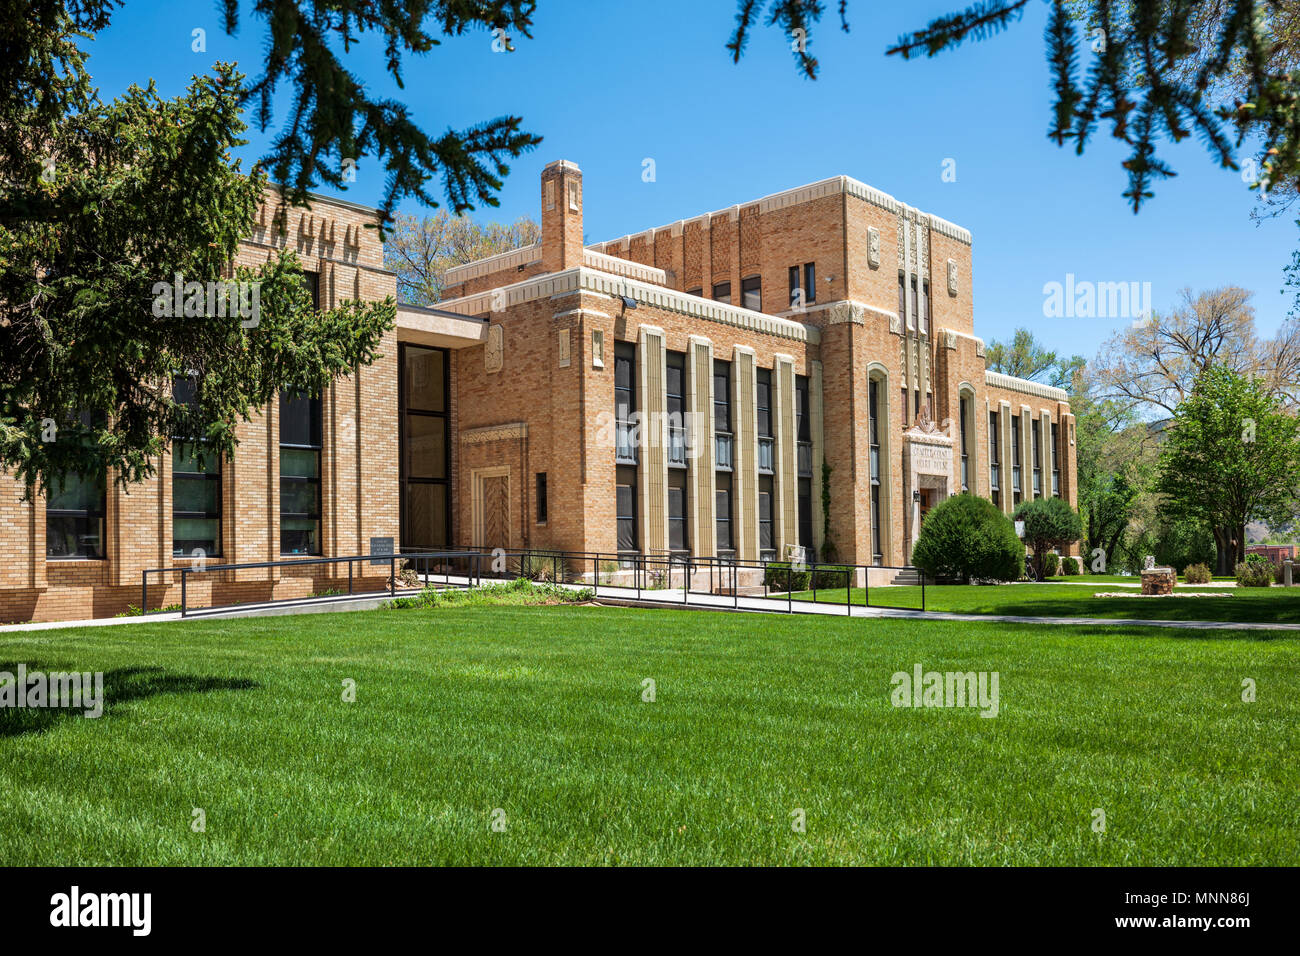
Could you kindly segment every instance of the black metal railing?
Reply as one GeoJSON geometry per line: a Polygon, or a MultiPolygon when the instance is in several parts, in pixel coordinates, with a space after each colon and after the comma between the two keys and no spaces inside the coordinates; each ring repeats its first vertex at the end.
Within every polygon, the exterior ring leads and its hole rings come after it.
{"type": "Polygon", "coordinates": [[[522,577],[568,586],[589,587],[597,597],[604,586],[607,598],[622,596],[616,592],[633,592],[639,602],[647,591],[681,591],[681,604],[689,607],[691,595],[730,596],[738,610],[741,598],[763,601],[792,613],[797,606],[833,603],[845,606],[845,614],[852,615],[854,607],[925,611],[925,573],[918,568],[830,563],[739,559],[733,556],[702,557],[672,553],[581,552],[541,549],[495,549],[456,547],[442,551],[344,556],[214,565],[176,566],[142,571],[142,613],[149,613],[149,575],[180,575],[180,613],[183,618],[198,610],[208,612],[238,605],[210,603],[198,609],[189,605],[191,577],[260,569],[290,569],[347,563],[347,592],[256,601],[258,607],[286,605],[336,596],[342,599],[384,594],[390,597],[417,592],[423,587],[472,588],[491,580],[511,580],[522,577]],[[888,603],[891,585],[871,584],[872,573],[892,572],[915,575],[919,588],[919,604],[888,603]],[[388,577],[380,590],[356,591],[355,565],[387,566],[388,577]],[[400,562],[416,574],[419,586],[399,586],[400,562]],[[860,580],[862,597],[858,604],[853,596],[860,580]]]}
{"type": "MultiPolygon", "coordinates": [[[[259,569],[297,568],[347,563],[348,568],[346,597],[386,594],[394,598],[399,591],[406,592],[419,588],[398,588],[399,562],[412,564],[423,585],[441,574],[447,587],[469,587],[482,578],[478,567],[483,555],[474,551],[456,551],[358,555],[225,564],[208,564],[200,561],[193,565],[145,569],[142,574],[141,613],[149,614],[149,575],[162,574],[180,575],[180,613],[183,618],[190,613],[189,598],[189,576],[259,569]],[[355,566],[357,562],[367,562],[367,566],[388,566],[388,576],[383,589],[359,592],[355,590],[356,581],[355,566]],[[453,574],[452,562],[465,564],[465,575],[453,574]]],[[[273,606],[315,600],[328,596],[345,596],[341,591],[336,595],[315,594],[302,597],[271,599],[256,602],[258,606],[273,606]]],[[[209,611],[236,604],[203,607],[209,611]]],[[[323,578],[321,582],[332,582],[333,578],[323,578]]],[[[255,584],[260,582],[250,581],[242,583],[255,584]]]]}

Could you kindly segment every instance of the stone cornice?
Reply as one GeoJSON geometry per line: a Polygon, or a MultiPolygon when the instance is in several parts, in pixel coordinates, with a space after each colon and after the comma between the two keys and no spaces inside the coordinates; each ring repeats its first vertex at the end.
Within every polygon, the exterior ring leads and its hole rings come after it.
{"type": "Polygon", "coordinates": [[[541,242],[517,248],[472,262],[448,268],[444,274],[444,282],[450,285],[459,283],[513,267],[525,266],[541,261],[542,255],[541,242]]]}
{"type": "Polygon", "coordinates": [[[1061,402],[1068,402],[1068,394],[1062,389],[1040,383],[986,370],[985,377],[985,384],[992,387],[1005,389],[1023,394],[1028,394],[1061,402]]]}
{"type": "MultiPolygon", "coordinates": [[[[713,220],[735,221],[740,210],[755,207],[762,213],[781,209],[822,198],[844,194],[860,199],[894,214],[907,210],[913,212],[918,220],[934,231],[968,245],[972,243],[971,233],[966,229],[939,217],[916,210],[884,192],[850,177],[841,175],[768,195],[759,199],[733,205],[716,211],[682,219],[653,230],[670,229],[673,235],[679,235],[685,225],[699,221],[707,229],[713,220]]],[[[630,238],[625,236],[620,239],[596,244],[588,248],[603,252],[607,246],[625,242],[630,238]]]]}
{"type": "Polygon", "coordinates": [[[640,303],[729,326],[810,344],[820,343],[819,329],[795,321],[722,303],[633,279],[581,267],[532,278],[472,295],[438,303],[442,310],[473,315],[504,309],[546,297],[559,297],[583,290],[615,297],[626,296],[640,303]]]}

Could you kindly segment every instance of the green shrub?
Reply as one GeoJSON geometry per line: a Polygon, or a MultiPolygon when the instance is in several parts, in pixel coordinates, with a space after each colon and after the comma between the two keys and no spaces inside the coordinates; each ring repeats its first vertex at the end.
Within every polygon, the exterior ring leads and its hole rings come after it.
{"type": "Polygon", "coordinates": [[[510,581],[499,581],[471,588],[440,588],[430,584],[414,596],[398,598],[387,603],[387,607],[395,609],[429,609],[443,607],[488,605],[538,605],[568,603],[583,603],[593,599],[594,593],[590,588],[572,589],[549,583],[536,583],[526,578],[518,578],[510,581]]]}
{"type": "Polygon", "coordinates": [[[1188,565],[1184,570],[1183,575],[1184,583],[1191,584],[1207,584],[1211,582],[1212,578],[1212,574],[1208,566],[1202,563],[1188,565]]]}
{"type": "Polygon", "coordinates": [[[1082,562],[1080,558],[1069,556],[1063,556],[1060,558],[1062,574],[1066,576],[1077,576],[1081,573],[1080,566],[1082,562]]]}
{"type": "Polygon", "coordinates": [[[1059,555],[1053,552],[1049,552],[1044,556],[1043,565],[1044,573],[1045,577],[1056,577],[1060,573],[1061,567],[1061,561],[1059,555]]]}
{"type": "Polygon", "coordinates": [[[1262,555],[1252,554],[1247,556],[1244,561],[1237,563],[1235,570],[1237,585],[1243,587],[1268,587],[1273,583],[1274,575],[1274,564],[1262,555]]]}
{"type": "Polygon", "coordinates": [[[1082,524],[1078,515],[1063,498],[1040,498],[1023,501],[1014,511],[1013,521],[1024,521],[1024,543],[1034,551],[1034,577],[1041,581],[1046,576],[1046,559],[1052,548],[1064,548],[1082,538],[1082,524]]]}
{"type": "Polygon", "coordinates": [[[817,565],[813,574],[813,586],[819,589],[843,589],[850,586],[853,582],[853,569],[847,566],[834,564],[817,565]]]}
{"type": "Polygon", "coordinates": [[[811,573],[807,569],[792,571],[789,562],[773,563],[765,565],[764,582],[768,589],[776,591],[803,591],[808,589],[811,577],[811,573]]]}
{"type": "Polygon", "coordinates": [[[1008,581],[1018,580],[1023,570],[1025,548],[1016,535],[1013,523],[989,500],[962,492],[945,500],[929,511],[922,526],[912,557],[913,564],[927,573],[931,580],[960,577],[965,580],[1008,581]]]}

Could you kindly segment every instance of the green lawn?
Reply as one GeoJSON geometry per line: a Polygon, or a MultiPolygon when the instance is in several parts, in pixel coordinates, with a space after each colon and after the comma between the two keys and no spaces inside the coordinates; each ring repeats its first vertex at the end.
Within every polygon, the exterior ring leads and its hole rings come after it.
{"type": "MultiPolygon", "coordinates": [[[[1003,585],[928,585],[925,589],[925,610],[1006,615],[1229,622],[1275,622],[1300,624],[1300,588],[1224,588],[1213,585],[1178,585],[1178,590],[1219,592],[1230,591],[1232,596],[1178,599],[1156,599],[1137,597],[1097,598],[1094,593],[1115,593],[1124,590],[1104,583],[1089,587],[1049,583],[1020,583],[1003,585]]],[[[922,588],[915,586],[871,588],[870,605],[920,609],[922,588]]],[[[818,589],[816,601],[843,604],[846,599],[844,589],[818,589]]],[[[865,600],[862,589],[852,590],[852,602],[860,607],[865,600]]],[[[812,590],[794,594],[795,600],[813,600],[812,590]]]]}
{"type": "Polygon", "coordinates": [[[1266,632],[1175,632],[1139,627],[1075,628],[560,606],[381,611],[0,634],[0,668],[105,670],[109,705],[98,721],[57,711],[0,711],[0,864],[678,864],[1294,864],[1300,857],[1300,639],[1266,632]],[[927,670],[998,671],[1001,714],[986,720],[974,709],[903,709],[890,706],[891,675],[920,663],[927,670]],[[1242,678],[1258,682],[1258,701],[1242,703],[1242,678]],[[206,833],[191,832],[192,809],[206,811],[206,833]],[[791,812],[806,810],[807,833],[792,832],[791,812]],[[356,703],[341,701],[343,679],[356,680],[356,703]],[[1095,807],[1106,813],[1106,833],[1091,830],[1095,807]],[[656,701],[641,700],[646,677],[656,681],[656,701]],[[495,808],[505,810],[505,832],[490,828],[495,808]]]}

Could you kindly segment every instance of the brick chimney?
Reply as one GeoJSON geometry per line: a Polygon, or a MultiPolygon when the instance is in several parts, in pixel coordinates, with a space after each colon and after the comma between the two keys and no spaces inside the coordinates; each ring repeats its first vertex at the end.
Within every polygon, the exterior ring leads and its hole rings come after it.
{"type": "Polygon", "coordinates": [[[552,273],[581,266],[583,250],[582,174],[577,165],[564,159],[548,163],[542,173],[542,211],[541,218],[542,240],[542,265],[545,272],[552,273]]]}

